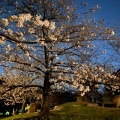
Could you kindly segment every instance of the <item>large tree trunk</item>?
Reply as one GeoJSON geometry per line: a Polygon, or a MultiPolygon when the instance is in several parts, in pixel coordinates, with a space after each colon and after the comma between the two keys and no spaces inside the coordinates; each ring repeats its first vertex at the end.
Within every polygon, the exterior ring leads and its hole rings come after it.
{"type": "Polygon", "coordinates": [[[47,120],[49,115],[49,95],[45,94],[44,96],[42,105],[40,115],[43,119],[44,117],[44,120],[47,120]]]}
{"type": "Polygon", "coordinates": [[[49,92],[50,88],[49,79],[49,72],[47,72],[45,76],[44,83],[43,96],[43,100],[41,110],[40,115],[43,120],[48,120],[49,112],[49,92]]]}

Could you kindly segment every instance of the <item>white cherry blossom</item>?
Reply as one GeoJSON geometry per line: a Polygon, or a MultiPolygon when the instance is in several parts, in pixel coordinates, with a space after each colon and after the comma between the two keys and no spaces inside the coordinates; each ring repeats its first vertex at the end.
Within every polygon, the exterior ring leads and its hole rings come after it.
{"type": "Polygon", "coordinates": [[[8,23],[8,19],[3,18],[2,17],[1,22],[5,27],[8,26],[9,22],[8,23]]]}

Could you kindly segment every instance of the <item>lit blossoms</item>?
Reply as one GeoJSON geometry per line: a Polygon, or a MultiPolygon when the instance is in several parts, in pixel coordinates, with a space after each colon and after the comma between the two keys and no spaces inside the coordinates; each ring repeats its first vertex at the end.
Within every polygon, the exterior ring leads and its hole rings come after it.
{"type": "MultiPolygon", "coordinates": [[[[45,27],[51,30],[54,30],[55,28],[55,22],[47,20],[43,20],[45,21],[41,20],[41,16],[39,15],[34,16],[36,17],[31,16],[31,14],[20,14],[18,15],[14,15],[9,17],[9,21],[12,22],[17,22],[17,27],[21,27],[19,28],[24,27],[24,23],[26,22],[28,24],[26,21],[29,21],[31,25],[40,26],[41,27],[45,27]]],[[[8,20],[3,18],[2,20],[2,24],[5,26],[9,25],[8,24],[8,20]]],[[[30,30],[29,28],[29,32],[31,33],[33,33],[33,29],[32,32],[30,32],[30,30]]]]}
{"type": "Polygon", "coordinates": [[[115,31],[114,33],[113,29],[110,28],[106,28],[105,31],[106,32],[111,35],[115,35],[115,31]]]}
{"type": "Polygon", "coordinates": [[[5,37],[1,36],[0,39],[0,44],[6,44],[6,42],[5,37]]]}
{"type": "Polygon", "coordinates": [[[38,26],[45,27],[51,30],[54,30],[55,28],[55,22],[47,20],[42,21],[41,18],[41,16],[40,15],[36,15],[36,17],[32,19],[34,20],[30,21],[36,26],[38,26]]]}
{"type": "Polygon", "coordinates": [[[110,84],[108,83],[112,81],[110,80],[114,80],[116,79],[115,75],[110,74],[110,71],[108,70],[104,70],[102,67],[98,66],[94,66],[90,65],[82,64],[82,66],[78,68],[78,67],[75,68],[77,69],[73,71],[74,75],[73,79],[73,83],[71,87],[72,87],[79,90],[79,91],[81,95],[81,96],[85,95],[86,92],[90,91],[90,86],[91,86],[95,85],[93,86],[97,88],[99,87],[99,84],[110,84]]]}
{"type": "Polygon", "coordinates": [[[8,26],[9,23],[7,19],[3,18],[2,17],[1,22],[5,27],[8,26]]]}
{"type": "Polygon", "coordinates": [[[111,35],[115,35],[115,32],[113,31],[111,31],[111,35]]]}

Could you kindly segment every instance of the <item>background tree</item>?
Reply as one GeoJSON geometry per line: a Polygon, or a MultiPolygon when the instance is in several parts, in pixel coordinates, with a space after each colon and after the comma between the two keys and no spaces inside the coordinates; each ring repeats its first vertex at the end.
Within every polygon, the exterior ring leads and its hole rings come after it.
{"type": "Polygon", "coordinates": [[[21,109],[22,108],[21,110],[22,114],[25,110],[26,105],[32,103],[32,102],[36,102],[36,100],[40,100],[39,101],[42,99],[41,96],[42,94],[40,88],[39,90],[39,85],[38,83],[36,84],[31,77],[32,76],[30,76],[24,72],[24,73],[21,71],[16,71],[12,69],[6,70],[4,70],[3,75],[2,74],[1,79],[4,79],[4,83],[0,86],[0,92],[2,93],[0,98],[5,100],[4,101],[5,105],[16,105],[18,103],[22,103],[21,109]]]}

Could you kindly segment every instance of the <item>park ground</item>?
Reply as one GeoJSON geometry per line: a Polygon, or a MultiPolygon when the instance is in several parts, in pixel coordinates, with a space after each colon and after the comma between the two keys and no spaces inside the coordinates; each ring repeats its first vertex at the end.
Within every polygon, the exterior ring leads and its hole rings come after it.
{"type": "MultiPolygon", "coordinates": [[[[50,120],[120,120],[120,108],[114,108],[110,107],[112,108],[105,107],[91,106],[87,106],[87,103],[83,102],[84,103],[74,102],[68,102],[70,103],[66,103],[59,106],[55,106],[57,107],[53,110],[50,110],[50,117],[49,115],[50,120]]],[[[36,113],[30,114],[27,113],[16,115],[2,119],[2,117],[0,120],[38,120],[34,118],[39,115],[38,114],[36,111],[36,113]]]]}

